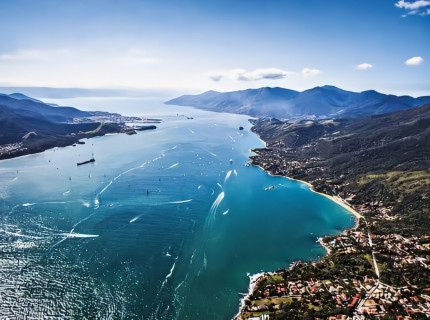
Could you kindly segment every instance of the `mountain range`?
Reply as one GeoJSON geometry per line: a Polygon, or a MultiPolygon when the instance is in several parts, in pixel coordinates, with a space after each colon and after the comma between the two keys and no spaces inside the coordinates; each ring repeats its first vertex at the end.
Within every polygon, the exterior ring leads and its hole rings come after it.
{"type": "Polygon", "coordinates": [[[399,96],[380,93],[374,90],[369,90],[361,92],[354,92],[327,85],[299,92],[294,90],[276,87],[275,88],[267,87],[229,92],[208,91],[198,95],[184,95],[166,102],[165,104],[195,107],[201,109],[218,112],[245,114],[255,117],[272,117],[281,119],[292,118],[347,118],[381,114],[408,109],[420,106],[430,102],[430,95],[416,98],[409,96],[399,96]]]}
{"type": "Polygon", "coordinates": [[[70,145],[76,142],[80,139],[113,132],[120,132],[123,126],[112,123],[101,124],[100,122],[95,121],[90,117],[97,116],[109,118],[109,116],[118,116],[102,112],[87,112],[71,107],[62,107],[45,103],[19,93],[8,94],[0,94],[0,159],[13,157],[17,156],[42,151],[57,146],[63,146],[70,145]],[[73,121],[78,118],[78,122],[73,121]]]}
{"type": "Polygon", "coordinates": [[[72,107],[61,107],[47,104],[38,100],[19,93],[15,93],[8,95],[4,94],[0,94],[0,105],[2,110],[8,109],[24,115],[32,115],[48,121],[59,122],[64,122],[71,121],[77,117],[88,117],[92,115],[92,113],[79,110],[72,107]]]}

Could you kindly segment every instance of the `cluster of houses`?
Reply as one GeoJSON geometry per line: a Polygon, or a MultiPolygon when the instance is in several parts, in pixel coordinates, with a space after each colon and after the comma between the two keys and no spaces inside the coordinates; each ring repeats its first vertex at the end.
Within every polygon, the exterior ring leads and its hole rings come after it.
{"type": "MultiPolygon", "coordinates": [[[[327,296],[336,304],[334,309],[348,311],[328,317],[329,320],[344,319],[364,320],[371,316],[378,318],[392,313],[391,308],[394,304],[399,312],[392,319],[401,320],[413,319],[416,314],[422,314],[430,316],[430,288],[423,289],[422,292],[416,292],[413,286],[396,287],[383,283],[378,277],[380,269],[373,275],[366,275],[361,280],[353,279],[337,279],[325,280],[319,279],[288,281],[267,281],[264,287],[259,286],[258,291],[253,294],[257,298],[245,307],[246,312],[268,315],[281,309],[281,303],[291,303],[292,299],[304,301],[306,306],[312,304],[318,308],[327,303],[327,296]],[[325,293],[324,300],[320,297],[325,293]]],[[[430,236],[415,236],[407,238],[397,234],[379,235],[369,233],[364,219],[356,228],[344,231],[341,236],[329,237],[320,240],[330,254],[363,254],[368,256],[373,268],[378,269],[377,264],[384,265],[377,259],[384,255],[388,259],[392,259],[394,267],[400,270],[411,265],[419,265],[426,269],[430,268],[430,236]]]]}
{"type": "Polygon", "coordinates": [[[22,142],[18,142],[20,143],[15,143],[0,145],[0,157],[6,155],[15,153],[18,151],[25,150],[25,147],[24,147],[22,142]]]}
{"type": "Polygon", "coordinates": [[[335,237],[330,237],[328,241],[322,241],[325,248],[330,252],[336,251],[338,253],[355,253],[358,251],[366,251],[370,249],[370,245],[369,240],[367,234],[361,231],[354,229],[343,231],[342,235],[335,237]]]}

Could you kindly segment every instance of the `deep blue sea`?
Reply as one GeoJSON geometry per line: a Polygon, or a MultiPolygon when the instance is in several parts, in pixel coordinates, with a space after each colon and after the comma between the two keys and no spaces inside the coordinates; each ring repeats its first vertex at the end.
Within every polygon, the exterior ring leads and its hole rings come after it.
{"type": "Polygon", "coordinates": [[[284,178],[269,176],[259,168],[245,166],[252,148],[264,145],[251,131],[247,116],[207,112],[190,108],[163,105],[159,99],[94,98],[87,99],[48,100],[59,104],[79,107],[85,110],[102,110],[163,119],[156,130],[140,132],[136,135],[117,134],[85,140],[87,144],[53,149],[41,153],[0,162],[0,318],[93,319],[231,319],[238,311],[241,294],[247,291],[249,274],[286,267],[296,259],[313,260],[326,253],[315,241],[318,236],[337,233],[353,224],[353,218],[347,211],[330,200],[309,190],[305,184],[284,178]],[[90,159],[93,153],[95,163],[77,166],[77,162],[90,159]],[[274,190],[265,190],[270,186],[275,186],[274,190]]]}

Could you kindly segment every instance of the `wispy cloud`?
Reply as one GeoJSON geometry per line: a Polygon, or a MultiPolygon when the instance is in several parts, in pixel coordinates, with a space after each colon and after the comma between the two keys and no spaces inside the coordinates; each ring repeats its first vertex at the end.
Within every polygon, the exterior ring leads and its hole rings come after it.
{"type": "Polygon", "coordinates": [[[16,62],[35,61],[47,60],[60,55],[66,55],[70,54],[70,51],[64,49],[49,51],[45,50],[29,49],[25,49],[21,50],[18,50],[14,52],[10,53],[6,53],[0,54],[0,61],[7,61],[11,62],[16,61],[16,62]]]}
{"type": "Polygon", "coordinates": [[[303,68],[305,69],[302,69],[302,73],[303,77],[307,78],[309,77],[313,77],[318,75],[322,73],[322,71],[318,69],[307,68],[303,68]]]}
{"type": "Polygon", "coordinates": [[[405,63],[406,65],[411,66],[417,66],[422,64],[424,60],[421,56],[416,56],[406,60],[405,63]]]}
{"type": "Polygon", "coordinates": [[[232,70],[232,74],[235,79],[242,81],[255,81],[265,79],[275,80],[282,79],[292,74],[291,72],[290,72],[275,68],[260,68],[262,69],[257,69],[250,71],[240,69],[232,70]]]}
{"type": "Polygon", "coordinates": [[[409,15],[429,15],[430,13],[430,9],[426,9],[426,7],[430,6],[430,1],[426,0],[419,0],[411,2],[403,1],[405,0],[401,0],[397,2],[396,1],[395,6],[402,9],[404,9],[408,12],[401,17],[405,17],[409,15]]]}
{"type": "Polygon", "coordinates": [[[369,63],[364,62],[364,63],[359,64],[354,67],[358,70],[367,70],[373,68],[373,65],[369,63]]]}
{"type": "Polygon", "coordinates": [[[123,57],[123,61],[127,63],[144,64],[155,64],[159,62],[159,60],[153,57],[148,56],[145,51],[141,49],[134,48],[129,50],[128,50],[123,57]]]}
{"type": "Polygon", "coordinates": [[[217,82],[224,78],[229,78],[234,80],[243,81],[252,81],[265,80],[263,79],[270,80],[277,80],[285,78],[296,73],[276,68],[259,68],[254,70],[248,71],[244,69],[234,69],[229,71],[216,73],[211,73],[207,76],[213,81],[217,82]]]}

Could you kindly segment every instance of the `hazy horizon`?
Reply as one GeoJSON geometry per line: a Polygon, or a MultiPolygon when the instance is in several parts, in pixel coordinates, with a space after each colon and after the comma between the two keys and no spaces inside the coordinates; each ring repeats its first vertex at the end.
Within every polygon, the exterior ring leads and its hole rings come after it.
{"type": "Polygon", "coordinates": [[[204,92],[208,90],[229,91],[268,86],[289,88],[300,91],[327,84],[353,91],[375,90],[386,93],[417,96],[430,95],[430,73],[428,32],[430,28],[430,1],[342,1],[294,0],[286,2],[276,1],[228,1],[202,2],[194,0],[174,1],[90,1],[38,1],[19,0],[0,3],[0,34],[3,40],[0,46],[0,87],[39,87],[84,88],[161,91],[173,91],[179,94],[204,92]]]}

